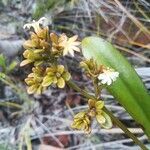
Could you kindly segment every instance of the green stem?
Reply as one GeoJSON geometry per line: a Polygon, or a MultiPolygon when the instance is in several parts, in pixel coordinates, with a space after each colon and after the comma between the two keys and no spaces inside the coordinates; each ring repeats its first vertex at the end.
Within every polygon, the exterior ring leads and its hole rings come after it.
{"type": "Polygon", "coordinates": [[[105,106],[103,109],[111,118],[117,126],[121,128],[124,132],[126,134],[138,145],[143,149],[141,150],[148,150],[143,143],[139,140],[138,139],[134,134],[130,132],[127,128],[119,119],[115,117],[111,111],[109,111],[105,106]]]}
{"type": "Polygon", "coordinates": [[[98,100],[99,96],[99,92],[100,94],[97,83],[95,79],[93,79],[94,90],[95,92],[95,96],[98,100]]]}
{"type": "Polygon", "coordinates": [[[72,88],[78,92],[82,94],[80,95],[82,95],[89,99],[95,99],[95,96],[93,95],[88,94],[85,90],[83,90],[79,87],[73,82],[72,81],[68,81],[67,84],[72,88]]]}
{"type": "MultiPolygon", "coordinates": [[[[126,134],[138,145],[140,146],[142,150],[148,150],[144,144],[139,140],[138,139],[134,134],[130,132],[127,128],[118,118],[114,116],[112,112],[110,111],[105,107],[103,109],[111,118],[117,126],[121,128],[124,132],[126,134]]],[[[92,99],[96,99],[96,97],[87,93],[85,90],[83,90],[79,87],[73,82],[72,81],[68,81],[67,83],[70,87],[79,92],[85,97],[89,99],[91,98],[92,99]]]]}

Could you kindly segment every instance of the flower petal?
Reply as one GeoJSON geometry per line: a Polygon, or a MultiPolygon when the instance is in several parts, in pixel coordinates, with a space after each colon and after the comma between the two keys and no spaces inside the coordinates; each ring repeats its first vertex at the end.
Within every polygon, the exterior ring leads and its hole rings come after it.
{"type": "Polygon", "coordinates": [[[51,40],[51,41],[55,43],[56,44],[58,44],[58,35],[54,33],[52,33],[50,34],[51,40]]]}
{"type": "Polygon", "coordinates": [[[71,50],[72,49],[75,51],[80,52],[80,49],[79,48],[75,46],[71,46],[71,50]]]}
{"type": "Polygon", "coordinates": [[[102,74],[99,75],[98,78],[101,82],[103,84],[111,85],[113,81],[117,80],[116,79],[119,75],[119,73],[118,72],[114,72],[112,69],[108,68],[106,69],[104,69],[102,74]]]}
{"type": "Polygon", "coordinates": [[[64,88],[65,84],[65,82],[63,78],[61,77],[60,77],[57,82],[57,86],[60,88],[64,88]]]}
{"type": "Polygon", "coordinates": [[[112,83],[112,82],[111,78],[108,78],[107,81],[107,85],[111,85],[112,83]]]}
{"type": "Polygon", "coordinates": [[[68,49],[66,48],[64,48],[63,52],[63,56],[66,56],[68,53],[68,49]]]}
{"type": "Polygon", "coordinates": [[[53,82],[53,77],[45,76],[47,77],[44,77],[42,84],[42,86],[46,87],[52,84],[53,82]]]}
{"type": "Polygon", "coordinates": [[[21,67],[26,65],[30,63],[32,63],[32,61],[28,59],[24,60],[20,63],[20,65],[21,67]]]}
{"type": "Polygon", "coordinates": [[[43,18],[40,18],[37,22],[43,26],[44,27],[48,25],[48,19],[45,17],[41,17],[43,18]]]}
{"type": "Polygon", "coordinates": [[[69,38],[68,42],[73,42],[77,40],[78,36],[79,35],[74,35],[73,37],[69,38]]]}
{"type": "Polygon", "coordinates": [[[36,95],[37,93],[38,95],[42,93],[42,88],[44,87],[41,86],[40,85],[36,91],[36,95]]]}
{"type": "Polygon", "coordinates": [[[71,77],[71,76],[69,72],[65,72],[62,76],[63,77],[65,81],[69,81],[71,77]]]}
{"type": "Polygon", "coordinates": [[[73,58],[74,56],[74,50],[72,49],[70,49],[69,52],[70,53],[73,58]]]}
{"type": "Polygon", "coordinates": [[[35,85],[33,85],[27,88],[27,90],[28,94],[32,94],[37,90],[37,86],[35,85]]]}
{"type": "Polygon", "coordinates": [[[112,128],[112,122],[110,117],[108,116],[110,115],[108,115],[104,112],[102,113],[105,118],[106,122],[105,120],[105,123],[102,123],[101,126],[106,129],[108,129],[112,128]]]}
{"type": "Polygon", "coordinates": [[[62,65],[58,65],[57,68],[57,73],[58,71],[61,75],[64,71],[64,66],[62,65]]]}
{"type": "Polygon", "coordinates": [[[89,98],[88,103],[90,109],[95,108],[95,106],[96,100],[90,99],[89,98]]]}
{"type": "Polygon", "coordinates": [[[96,118],[99,124],[104,124],[106,120],[104,116],[100,114],[98,114],[97,113],[96,118]]]}
{"type": "Polygon", "coordinates": [[[74,41],[76,42],[73,42],[74,47],[75,46],[78,46],[82,43],[78,41],[74,41]]]}
{"type": "Polygon", "coordinates": [[[81,112],[77,113],[74,117],[75,119],[78,118],[83,118],[85,116],[86,112],[81,112]]]}
{"type": "Polygon", "coordinates": [[[101,110],[104,106],[104,101],[97,101],[95,105],[96,109],[96,111],[101,110]]]}

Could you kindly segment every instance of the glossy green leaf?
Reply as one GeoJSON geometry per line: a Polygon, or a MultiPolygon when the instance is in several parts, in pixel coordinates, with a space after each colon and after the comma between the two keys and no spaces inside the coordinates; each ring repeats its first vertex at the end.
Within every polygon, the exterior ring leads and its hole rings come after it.
{"type": "Polygon", "coordinates": [[[82,51],[85,58],[88,59],[92,58],[99,64],[104,64],[102,65],[108,66],[114,69],[119,72],[119,77],[112,85],[107,87],[108,91],[112,94],[129,113],[139,124],[141,124],[145,131],[148,136],[150,137],[150,95],[148,94],[146,89],[144,85],[133,68],[128,62],[121,54],[121,53],[114,48],[110,43],[98,37],[88,37],[82,40],[82,51]]]}

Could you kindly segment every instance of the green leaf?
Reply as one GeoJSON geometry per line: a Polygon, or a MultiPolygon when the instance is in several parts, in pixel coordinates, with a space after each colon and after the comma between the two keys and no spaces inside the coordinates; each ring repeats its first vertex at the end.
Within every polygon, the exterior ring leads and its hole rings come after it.
{"type": "Polygon", "coordinates": [[[128,62],[121,54],[121,53],[114,48],[110,43],[98,37],[88,37],[82,40],[82,51],[85,58],[88,59],[93,58],[98,64],[102,64],[104,65],[112,68],[119,72],[119,77],[112,85],[107,87],[108,91],[112,94],[129,113],[139,124],[141,124],[145,131],[148,136],[150,137],[150,95],[148,94],[146,89],[144,85],[133,68],[128,62]]]}
{"type": "Polygon", "coordinates": [[[12,61],[10,65],[8,67],[7,72],[9,72],[13,70],[14,70],[17,65],[17,62],[16,61],[12,61]]]}
{"type": "Polygon", "coordinates": [[[6,59],[3,54],[0,54],[0,67],[2,67],[5,71],[6,67],[6,59]]]}

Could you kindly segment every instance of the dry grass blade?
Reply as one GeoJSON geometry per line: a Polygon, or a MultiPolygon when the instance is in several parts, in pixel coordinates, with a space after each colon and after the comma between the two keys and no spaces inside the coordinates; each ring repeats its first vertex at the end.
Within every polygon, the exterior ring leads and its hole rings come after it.
{"type": "Polygon", "coordinates": [[[144,44],[133,41],[129,41],[129,43],[131,43],[133,45],[138,46],[142,48],[150,49],[150,45],[144,45],[144,44]]]}
{"type": "Polygon", "coordinates": [[[145,61],[150,63],[150,59],[140,54],[138,54],[138,53],[123,47],[116,45],[114,45],[115,47],[121,50],[136,56],[144,60],[145,60],[145,61]]]}
{"type": "Polygon", "coordinates": [[[137,1],[134,1],[134,5],[135,5],[137,9],[143,16],[145,18],[149,21],[150,19],[148,15],[146,15],[146,14],[140,7],[136,2],[137,1]]]}
{"type": "Polygon", "coordinates": [[[16,103],[10,102],[0,102],[0,106],[10,107],[14,107],[20,109],[22,109],[22,106],[16,103]]]}
{"type": "Polygon", "coordinates": [[[148,35],[146,34],[150,35],[150,31],[139,21],[128,11],[127,11],[123,5],[118,1],[120,0],[114,0],[115,2],[124,13],[126,13],[126,14],[135,24],[140,30],[142,30],[145,35],[148,35]]]}
{"type": "Polygon", "coordinates": [[[57,143],[60,147],[64,147],[64,145],[60,142],[58,138],[53,135],[50,130],[51,129],[49,129],[44,125],[46,124],[43,124],[37,117],[36,120],[41,126],[44,130],[48,132],[51,136],[57,143]]]}

